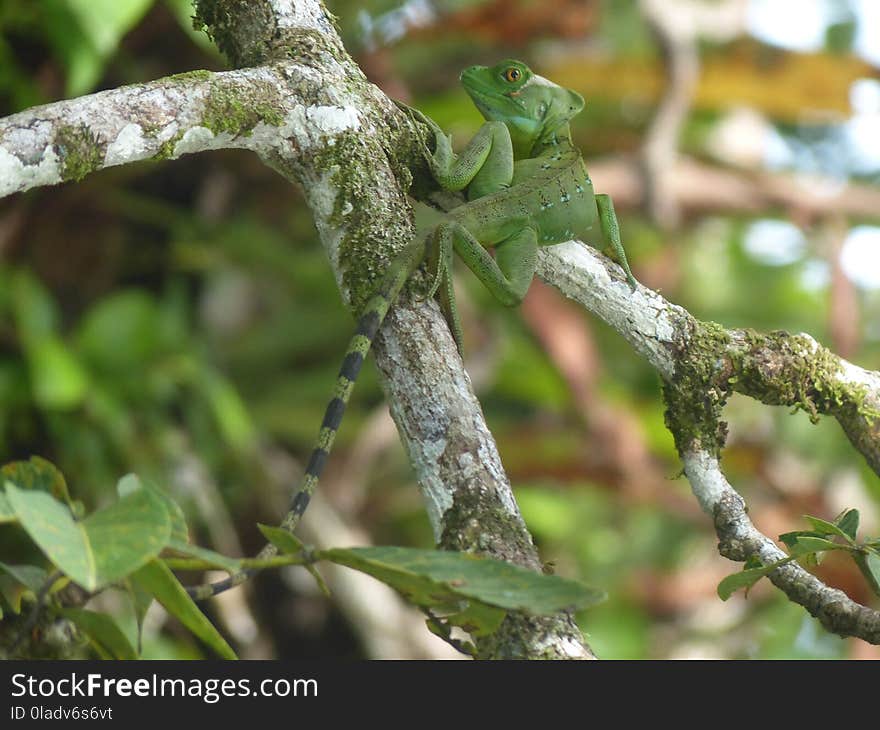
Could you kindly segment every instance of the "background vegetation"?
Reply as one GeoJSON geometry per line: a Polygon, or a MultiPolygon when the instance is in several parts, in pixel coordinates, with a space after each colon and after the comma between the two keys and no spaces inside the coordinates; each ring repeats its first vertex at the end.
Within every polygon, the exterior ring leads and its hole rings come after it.
{"type": "MultiPolygon", "coordinates": [[[[183,505],[198,543],[231,555],[252,554],[264,542],[254,523],[276,521],[312,443],[352,326],[299,193],[250,154],[229,151],[117,168],[0,201],[0,462],[40,455],[60,466],[76,496],[93,508],[111,501],[118,476],[133,470],[165,488],[183,505]]],[[[880,49],[873,47],[857,0],[804,3],[824,9],[819,43],[796,51],[767,43],[779,28],[761,22],[761,9],[790,3],[752,0],[750,32],[707,32],[691,41],[699,63],[699,78],[686,96],[677,161],[642,181],[639,164],[657,109],[676,81],[668,35],[649,22],[636,0],[450,0],[337,2],[330,3],[349,47],[375,84],[428,113],[462,142],[482,121],[456,82],[460,68],[514,56],[589,99],[573,131],[590,164],[596,188],[614,194],[635,276],[698,316],[732,326],[805,331],[863,368],[880,368],[880,212],[880,153],[880,101],[880,49]],[[848,184],[850,207],[821,205],[848,184]],[[776,189],[746,206],[744,192],[776,189]],[[672,194],[672,216],[656,203],[672,194]]],[[[460,278],[468,368],[542,557],[560,573],[606,589],[610,600],[578,617],[599,657],[880,657],[875,646],[834,637],[765,583],[721,603],[715,586],[736,567],[717,555],[712,527],[691,496],[664,421],[658,378],[618,336],[536,282],[522,309],[504,311],[464,272],[460,278]]],[[[0,7],[0,115],[50,101],[193,69],[225,67],[207,38],[191,29],[189,0],[5,0],[0,7]]],[[[850,447],[837,425],[734,397],[727,410],[731,430],[724,469],[747,498],[755,524],[770,536],[804,527],[803,513],[832,518],[846,507],[858,507],[866,533],[879,533],[880,482],[850,447]]],[[[431,531],[373,371],[366,367],[321,490],[350,533],[379,543],[431,547],[431,531]]],[[[299,573],[263,575],[251,588],[208,609],[242,656],[351,657],[377,655],[352,613],[320,595],[299,573]]],[[[146,657],[198,657],[204,649],[158,608],[146,623],[146,657]]],[[[854,564],[831,557],[818,568],[825,581],[876,607],[854,564]]],[[[17,550],[20,534],[0,527],[0,553],[17,550]]],[[[125,615],[106,593],[103,607],[125,615]]]]}

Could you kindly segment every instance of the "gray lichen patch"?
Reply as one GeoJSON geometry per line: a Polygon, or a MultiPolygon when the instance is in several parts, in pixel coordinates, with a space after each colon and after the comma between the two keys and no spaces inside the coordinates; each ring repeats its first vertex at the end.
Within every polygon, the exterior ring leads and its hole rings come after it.
{"type": "Polygon", "coordinates": [[[459,489],[453,496],[453,505],[443,516],[443,532],[437,545],[443,549],[483,553],[533,569],[538,568],[537,563],[527,562],[526,556],[534,556],[535,550],[521,517],[513,513],[498,499],[494,490],[481,488],[476,484],[467,489],[459,489]]]}

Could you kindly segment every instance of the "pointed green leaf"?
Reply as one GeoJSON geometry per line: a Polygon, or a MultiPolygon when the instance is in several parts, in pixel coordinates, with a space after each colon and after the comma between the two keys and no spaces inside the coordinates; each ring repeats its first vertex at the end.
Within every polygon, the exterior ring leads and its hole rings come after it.
{"type": "Polygon", "coordinates": [[[237,659],[235,653],[214,626],[199,609],[173,574],[161,561],[153,560],[138,570],[132,577],[133,581],[155,597],[169,612],[180,620],[187,628],[220,656],[226,659],[237,659]]]}
{"type": "Polygon", "coordinates": [[[725,601],[736,591],[743,588],[747,590],[759,580],[767,575],[779,566],[777,564],[768,566],[764,566],[760,568],[750,568],[730,575],[724,578],[719,584],[717,588],[717,592],[721,600],[725,601]]]}
{"type": "Polygon", "coordinates": [[[215,372],[202,373],[199,383],[212,409],[217,423],[224,438],[231,447],[237,450],[248,451],[252,449],[256,441],[256,430],[247,407],[233,384],[215,372]]]}
{"type": "Polygon", "coordinates": [[[83,633],[98,652],[117,660],[128,660],[137,659],[137,655],[128,639],[110,615],[78,608],[66,608],[60,610],[59,614],[73,622],[83,633]]]}
{"type": "Polygon", "coordinates": [[[277,548],[281,554],[298,554],[304,552],[305,548],[304,544],[292,533],[280,527],[262,524],[258,524],[258,528],[267,540],[277,548]]]}
{"type": "Polygon", "coordinates": [[[10,288],[11,301],[18,337],[26,343],[55,333],[60,317],[58,306],[45,286],[28,270],[20,269],[13,275],[10,288]]]}
{"type": "Polygon", "coordinates": [[[3,615],[2,607],[4,606],[14,614],[20,614],[22,600],[28,591],[26,587],[4,574],[0,574],[0,606],[0,619],[3,615]]]}
{"type": "Polygon", "coordinates": [[[794,556],[802,556],[811,553],[819,553],[827,551],[848,549],[849,546],[833,542],[824,538],[808,536],[799,536],[790,550],[790,554],[794,556]]]}
{"type": "Polygon", "coordinates": [[[828,533],[823,533],[812,531],[800,530],[802,531],[793,531],[779,535],[779,540],[783,542],[789,550],[793,549],[797,542],[802,537],[812,537],[821,538],[828,533]]]}
{"type": "Polygon", "coordinates": [[[860,570],[867,581],[871,589],[876,595],[880,596],[880,555],[873,551],[867,551],[854,554],[853,556],[860,570]]]}
{"type": "Polygon", "coordinates": [[[834,535],[842,537],[848,542],[852,541],[849,535],[837,525],[826,521],[816,517],[805,515],[805,519],[810,523],[814,531],[823,536],[834,535]]]}
{"type": "Polygon", "coordinates": [[[65,94],[70,97],[81,95],[91,90],[99,79],[108,59],[115,50],[123,36],[138,22],[154,0],[68,0],[62,2],[43,0],[50,10],[54,11],[59,19],[66,19],[66,24],[50,23],[48,31],[56,53],[63,59],[67,75],[65,94]]]}
{"type": "Polygon", "coordinates": [[[170,531],[170,520],[162,502],[147,490],[141,490],[94,514],[82,521],[75,521],[66,507],[44,492],[21,490],[7,482],[6,492],[8,500],[25,530],[56,566],[86,589],[91,591],[125,576],[142,565],[160,552],[166,544],[170,531]]]}
{"type": "Polygon", "coordinates": [[[561,577],[541,574],[504,562],[465,553],[395,547],[369,547],[320,551],[314,556],[367,573],[396,589],[419,606],[428,607],[455,605],[465,598],[479,601],[497,607],[539,615],[549,615],[564,610],[583,609],[605,599],[603,592],[561,577]]]}
{"type": "Polygon", "coordinates": [[[856,538],[860,520],[860,516],[858,510],[854,509],[847,509],[834,522],[853,542],[856,538]]]}

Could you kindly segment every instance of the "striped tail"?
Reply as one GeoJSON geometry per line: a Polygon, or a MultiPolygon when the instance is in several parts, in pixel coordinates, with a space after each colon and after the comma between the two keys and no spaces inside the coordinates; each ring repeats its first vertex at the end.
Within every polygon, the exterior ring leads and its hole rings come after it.
{"type": "MultiPolygon", "coordinates": [[[[301,482],[292,499],[289,509],[280,526],[293,533],[301,519],[315,491],[328,458],[357,377],[374,339],[390,308],[399,295],[403,287],[424,256],[424,242],[416,240],[393,262],[382,282],[365,305],[358,319],[355,332],[350,341],[336,380],[334,395],[327,406],[319,434],[301,482]]],[[[254,569],[246,569],[216,583],[186,587],[188,594],[196,601],[204,600],[243,583],[258,571],[254,569]]],[[[263,559],[277,555],[277,549],[268,543],[256,557],[263,559]]]]}

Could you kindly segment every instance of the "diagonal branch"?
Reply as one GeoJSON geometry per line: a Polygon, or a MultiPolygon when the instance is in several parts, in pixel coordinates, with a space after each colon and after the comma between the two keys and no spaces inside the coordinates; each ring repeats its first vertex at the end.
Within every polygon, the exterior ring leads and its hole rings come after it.
{"type": "MultiPolygon", "coordinates": [[[[720,413],[729,394],[734,390],[767,403],[805,409],[813,420],[823,413],[836,418],[852,442],[875,471],[880,471],[880,373],[863,370],[828,351],[807,335],[781,332],[762,334],[749,330],[727,330],[717,324],[698,321],[682,308],[672,304],[657,293],[640,286],[632,295],[618,268],[600,254],[574,241],[542,251],[539,257],[539,275],[615,328],[658,372],[664,383],[668,426],[672,432],[688,479],[703,510],[713,517],[722,555],[741,562],[756,554],[766,564],[787,556],[768,538],[757,531],[746,515],[744,501],[722,474],[718,460],[727,430],[720,413]]],[[[769,578],[792,600],[804,606],[831,631],[880,644],[880,612],[863,606],[824,584],[797,564],[791,563],[776,569],[769,578]]]]}
{"type": "Polygon", "coordinates": [[[0,197],[39,186],[79,180],[96,170],[148,159],[172,159],[185,154],[230,148],[250,149],[264,157],[283,156],[289,163],[308,149],[325,144],[330,136],[360,128],[361,113],[350,103],[335,103],[329,95],[317,94],[314,85],[321,80],[312,68],[291,62],[285,66],[262,67],[224,72],[193,71],[142,84],[127,86],[41,106],[0,119],[0,197]]]}
{"type": "MultiPolygon", "coordinates": [[[[253,67],[224,73],[195,72],[37,108],[0,121],[0,195],[79,178],[103,167],[227,147],[250,149],[289,180],[301,186],[346,302],[355,311],[365,302],[397,253],[411,242],[415,233],[406,191],[412,179],[408,165],[421,165],[421,147],[408,118],[368,81],[344,49],[320,0],[199,0],[196,15],[233,64],[253,67]]],[[[438,307],[404,300],[395,307],[378,336],[374,352],[399,430],[416,471],[436,537],[441,546],[478,551],[540,570],[540,558],[520,514],[495,445],[438,307]]],[[[496,636],[476,640],[481,655],[493,658],[593,658],[571,614],[537,618],[510,613],[496,636]]]]}

